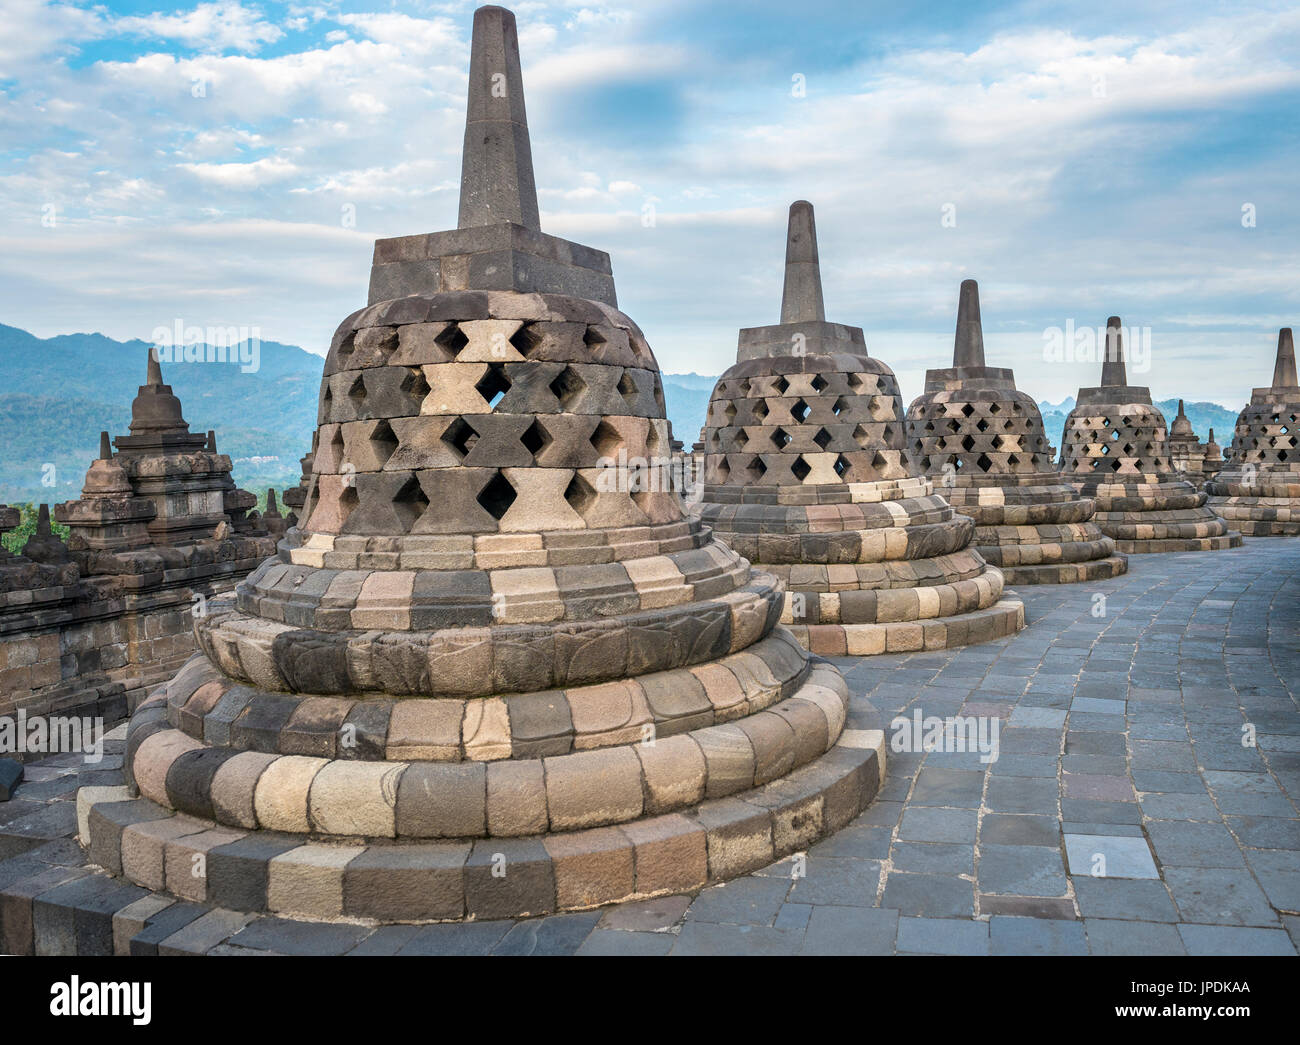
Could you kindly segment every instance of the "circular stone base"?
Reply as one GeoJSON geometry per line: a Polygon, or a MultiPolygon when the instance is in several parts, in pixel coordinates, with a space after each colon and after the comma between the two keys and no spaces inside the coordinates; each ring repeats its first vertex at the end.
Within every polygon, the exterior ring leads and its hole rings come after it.
{"type": "Polygon", "coordinates": [[[1235,496],[1224,499],[1213,498],[1209,505],[1223,518],[1243,534],[1251,536],[1300,536],[1300,498],[1291,498],[1252,496],[1235,496]]]}
{"type": "MultiPolygon", "coordinates": [[[[1114,578],[1127,572],[1127,561],[1121,556],[1115,555],[1104,558],[1077,563],[1044,564],[1017,566],[1000,566],[1008,585],[1075,583],[1114,578]]],[[[981,548],[981,554],[988,554],[981,548]]]]}
{"type": "Polygon", "coordinates": [[[1300,536],[1300,518],[1291,521],[1271,520],[1253,520],[1231,519],[1242,535],[1254,537],[1289,536],[1300,536]]]}
{"type": "Polygon", "coordinates": [[[889,653],[927,651],[984,642],[1014,634],[1025,626],[1023,603],[1015,599],[1003,598],[992,606],[968,613],[939,618],[888,623],[848,624],[786,625],[800,643],[812,653],[823,656],[867,656],[889,653]]]}
{"type": "Polygon", "coordinates": [[[77,796],[82,839],[94,864],[152,892],[241,912],[373,923],[410,923],[535,916],[699,889],[706,884],[753,872],[844,827],[870,803],[883,783],[886,764],[882,730],[845,728],[836,744],[818,759],[770,783],[731,796],[707,801],[682,812],[648,817],[615,826],[526,837],[437,842],[339,841],[265,830],[241,831],[170,811],[144,799],[130,800],[126,788],[86,788],[77,796]]]}
{"type": "Polygon", "coordinates": [[[1242,536],[1240,532],[1233,531],[1222,536],[1195,538],[1167,538],[1144,540],[1133,540],[1115,539],[1116,551],[1126,554],[1222,550],[1242,546],[1242,536]]]}

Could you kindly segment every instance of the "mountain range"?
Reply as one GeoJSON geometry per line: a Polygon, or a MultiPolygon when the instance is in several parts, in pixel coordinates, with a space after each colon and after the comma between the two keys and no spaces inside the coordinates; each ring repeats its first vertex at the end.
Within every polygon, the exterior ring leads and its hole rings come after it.
{"type": "MultiPolygon", "coordinates": [[[[143,340],[118,341],[101,334],[71,334],[42,339],[22,329],[0,324],[0,474],[0,503],[57,502],[77,498],[88,466],[98,452],[100,431],[127,435],[132,400],[144,379],[149,344],[143,340]]],[[[192,431],[215,431],[219,450],[232,456],[236,484],[261,495],[269,486],[281,490],[298,482],[300,456],[308,451],[315,426],[322,358],[297,346],[261,341],[255,371],[236,362],[163,362],[164,379],[179,398],[192,431]]],[[[676,436],[689,449],[699,436],[716,376],[689,374],[662,374],[668,416],[676,436]]],[[[1202,440],[1211,425],[1224,448],[1230,442],[1236,414],[1214,403],[1188,403],[1185,411],[1202,440]]],[[[1059,403],[1040,403],[1045,426],[1058,449],[1065,418],[1075,401],[1070,397],[1059,403]]],[[[1176,398],[1157,403],[1170,421],[1177,412],[1176,398]]]]}

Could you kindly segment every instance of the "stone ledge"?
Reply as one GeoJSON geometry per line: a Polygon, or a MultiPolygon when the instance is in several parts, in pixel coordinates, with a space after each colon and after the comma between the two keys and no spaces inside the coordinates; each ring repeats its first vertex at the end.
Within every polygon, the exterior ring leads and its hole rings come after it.
{"type": "Polygon", "coordinates": [[[978,643],[1005,637],[1025,628],[1024,604],[1016,599],[1004,598],[991,607],[971,613],[928,620],[884,624],[814,625],[788,627],[797,640],[812,653],[823,656],[870,656],[886,653],[928,651],[978,643]]]}

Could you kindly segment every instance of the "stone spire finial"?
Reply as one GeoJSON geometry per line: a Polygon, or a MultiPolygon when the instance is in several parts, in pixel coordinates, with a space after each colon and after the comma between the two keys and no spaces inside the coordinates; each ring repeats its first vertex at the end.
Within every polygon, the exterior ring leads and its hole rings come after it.
{"type": "Polygon", "coordinates": [[[474,13],[466,125],[462,162],[459,227],[464,228],[512,222],[540,232],[540,221],[525,108],[515,14],[501,7],[485,5],[474,13]]]}
{"type": "Polygon", "coordinates": [[[273,488],[269,488],[267,494],[267,505],[265,514],[269,515],[274,514],[278,514],[278,507],[276,497],[276,492],[273,488]]]}
{"type": "Polygon", "coordinates": [[[792,204],[789,210],[785,271],[781,316],[781,324],[824,322],[825,318],[813,205],[801,200],[792,204]]]}
{"type": "Polygon", "coordinates": [[[111,460],[112,456],[112,452],[110,436],[107,431],[101,431],[100,438],[100,443],[99,460],[111,460]]]}
{"type": "Polygon", "coordinates": [[[985,360],[977,282],[971,278],[961,282],[958,314],[954,345],[953,366],[966,368],[985,367],[985,360]]]}
{"type": "Polygon", "coordinates": [[[1109,386],[1126,386],[1127,382],[1121,330],[1122,326],[1119,316],[1108,317],[1105,344],[1103,348],[1103,364],[1100,384],[1104,387],[1109,386]]]}
{"type": "Polygon", "coordinates": [[[1177,417],[1185,417],[1184,401],[1181,397],[1178,401],[1177,417]]]}
{"type": "Polygon", "coordinates": [[[39,507],[38,518],[35,532],[37,536],[44,537],[48,537],[52,535],[49,507],[47,503],[42,503],[39,507]]]}
{"type": "Polygon", "coordinates": [[[211,453],[217,453],[217,448],[216,436],[214,430],[208,430],[206,450],[211,453]]]}
{"type": "Polygon", "coordinates": [[[1300,380],[1297,376],[1297,370],[1292,332],[1292,328],[1281,328],[1279,332],[1275,369],[1272,381],[1272,389],[1291,389],[1300,386],[1300,380]]]}
{"type": "Polygon", "coordinates": [[[156,347],[150,346],[148,354],[146,386],[158,387],[163,385],[160,362],[157,353],[156,347]]]}

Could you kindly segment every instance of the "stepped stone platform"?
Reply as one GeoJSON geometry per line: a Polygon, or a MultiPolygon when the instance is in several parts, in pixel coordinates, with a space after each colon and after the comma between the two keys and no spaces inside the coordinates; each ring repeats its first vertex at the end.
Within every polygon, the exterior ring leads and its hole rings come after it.
{"type": "Polygon", "coordinates": [[[684,515],[677,492],[652,480],[672,462],[659,368],[643,334],[588,272],[609,267],[604,254],[574,245],[534,269],[517,258],[513,283],[460,262],[477,245],[539,242],[514,15],[491,6],[475,12],[459,231],[425,239],[442,253],[393,268],[393,240],[376,244],[371,303],[341,323],[324,364],[317,434],[299,523],[246,581],[194,622],[200,653],[134,713],[126,739],[124,790],[82,792],[82,838],[94,863],[122,886],[238,910],[403,923],[541,914],[684,890],[746,872],[841,828],[869,803],[884,779],[883,734],[851,709],[842,676],[779,627],[782,587],[684,515]],[[402,296],[373,300],[376,288],[400,286],[402,296]]]}
{"type": "Polygon", "coordinates": [[[925,392],[909,406],[905,422],[911,451],[931,480],[937,482],[947,502],[975,520],[974,544],[980,555],[1001,570],[1008,584],[1070,583],[1117,576],[1127,568],[1126,559],[1115,554],[1115,542],[1094,523],[1095,502],[1078,496],[1055,468],[1039,410],[1032,397],[1016,389],[1012,370],[986,366],[977,283],[966,279],[961,286],[952,368],[927,371],[925,392]]]}
{"type": "Polygon", "coordinates": [[[721,376],[710,400],[704,437],[704,483],[701,502],[691,509],[732,550],[779,578],[786,588],[782,618],[797,639],[817,654],[864,655],[952,646],[1004,637],[1024,626],[1022,604],[1003,595],[1004,575],[971,545],[976,525],[939,495],[908,452],[898,383],[890,367],[867,353],[862,329],[825,322],[812,204],[800,200],[790,209],[781,325],[740,330],[738,362],[721,376]]]}
{"type": "Polygon", "coordinates": [[[1080,388],[1075,407],[1066,419],[1061,454],[1061,470],[1067,482],[1097,503],[1095,519],[1102,532],[1114,540],[1117,551],[1126,554],[1240,548],[1242,538],[1207,503],[1207,495],[1174,471],[1169,454],[1167,425],[1161,412],[1152,404],[1149,388],[1127,385],[1120,317],[1109,317],[1100,387],[1080,388]]]}
{"type": "Polygon", "coordinates": [[[1300,535],[1300,380],[1297,376],[1292,329],[1283,327],[1279,335],[1273,382],[1270,387],[1254,388],[1250,402],[1238,416],[1228,462],[1206,486],[1213,509],[1248,536],[1300,535]]]}

